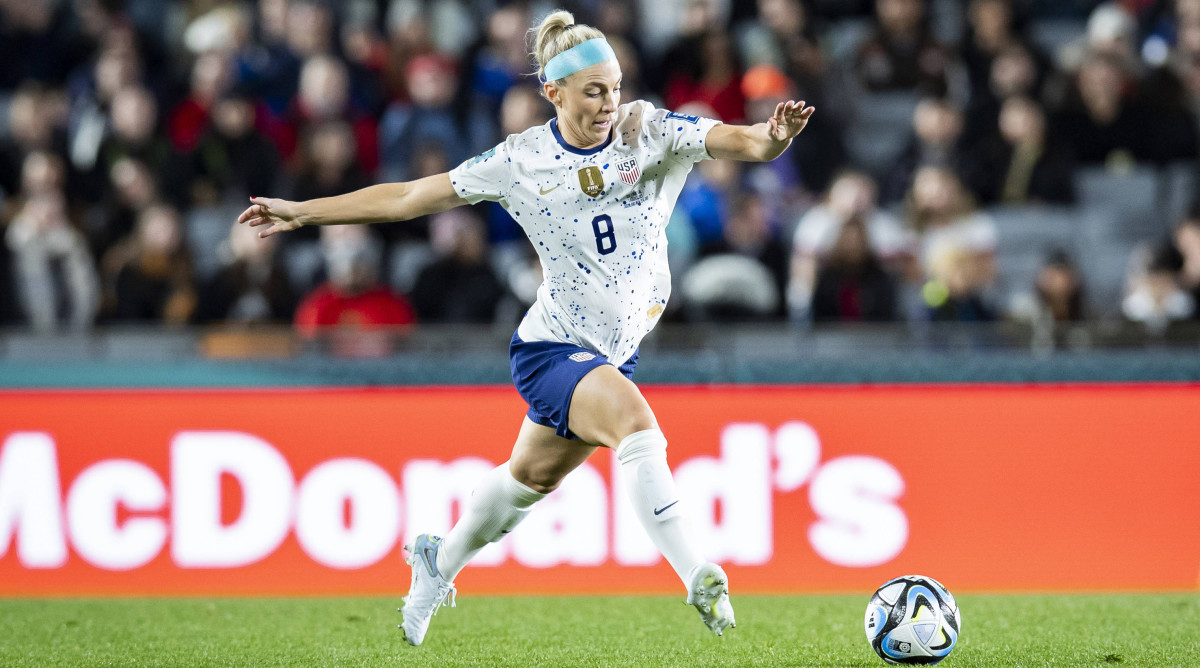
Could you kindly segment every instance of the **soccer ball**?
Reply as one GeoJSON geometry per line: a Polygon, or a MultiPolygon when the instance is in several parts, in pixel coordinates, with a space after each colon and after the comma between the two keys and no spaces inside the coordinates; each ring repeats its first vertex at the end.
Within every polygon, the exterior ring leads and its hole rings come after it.
{"type": "Polygon", "coordinates": [[[874,592],[867,606],[864,623],[867,638],[873,650],[888,664],[935,664],[945,658],[955,646],[961,628],[960,613],[954,598],[947,589],[934,579],[918,575],[907,575],[890,580],[874,592]]]}

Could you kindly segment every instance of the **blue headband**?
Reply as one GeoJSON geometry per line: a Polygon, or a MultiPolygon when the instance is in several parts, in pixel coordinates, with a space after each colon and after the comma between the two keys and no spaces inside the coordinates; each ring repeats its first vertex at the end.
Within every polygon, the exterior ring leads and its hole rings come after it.
{"type": "Polygon", "coordinates": [[[595,38],[583,42],[554,56],[544,68],[544,76],[546,81],[557,81],[590,66],[616,59],[616,55],[607,41],[603,38],[595,38]]]}

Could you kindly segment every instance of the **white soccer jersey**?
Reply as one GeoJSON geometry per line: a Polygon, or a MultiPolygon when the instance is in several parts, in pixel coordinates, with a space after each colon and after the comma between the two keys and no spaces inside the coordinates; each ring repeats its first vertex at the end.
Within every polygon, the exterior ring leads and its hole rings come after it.
{"type": "Polygon", "coordinates": [[[503,143],[451,170],[448,176],[459,195],[472,204],[485,200],[500,202],[521,226],[538,252],[544,272],[537,300],[520,325],[518,335],[525,341],[555,341],[572,343],[604,355],[617,366],[629,359],[658,320],[671,293],[665,228],[688,173],[697,161],[709,158],[704,137],[719,121],[669,112],[640,100],[619,107],[612,141],[592,149],[579,149],[566,144],[553,121],[507,138],[503,143]]]}

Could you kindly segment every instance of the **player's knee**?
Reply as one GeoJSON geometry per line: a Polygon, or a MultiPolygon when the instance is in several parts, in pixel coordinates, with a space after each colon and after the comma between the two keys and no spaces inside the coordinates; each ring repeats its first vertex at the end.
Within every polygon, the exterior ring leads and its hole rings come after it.
{"type": "Polygon", "coordinates": [[[610,447],[614,447],[631,434],[648,430],[658,429],[657,420],[649,407],[643,400],[639,405],[630,407],[629,411],[623,411],[615,427],[613,437],[614,444],[610,447]]]}
{"type": "Polygon", "coordinates": [[[510,470],[514,479],[538,493],[547,494],[555,490],[561,483],[566,474],[558,472],[555,468],[537,463],[522,463],[510,462],[510,470]]]}

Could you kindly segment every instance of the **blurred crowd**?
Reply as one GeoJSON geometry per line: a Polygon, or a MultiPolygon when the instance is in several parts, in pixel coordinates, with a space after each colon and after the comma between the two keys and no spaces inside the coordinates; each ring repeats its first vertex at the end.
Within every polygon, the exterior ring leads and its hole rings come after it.
{"type": "Polygon", "coordinates": [[[519,228],[497,204],[466,207],[405,223],[300,230],[264,240],[234,221],[252,194],[302,200],[438,173],[553,115],[539,95],[525,31],[546,12],[561,6],[607,34],[624,70],[623,97],[738,124],[763,121],[780,100],[804,99],[818,112],[787,154],[768,164],[702,161],[690,177],[667,230],[676,294],[667,318],[676,321],[1079,321],[1122,317],[1158,331],[1200,315],[1200,211],[1196,209],[1200,116],[1200,0],[580,0],[549,3],[490,0],[0,0],[0,325],[57,331],[136,323],[161,325],[291,323],[306,337],[333,325],[356,329],[425,323],[515,323],[534,298],[541,267],[519,228]]]}

